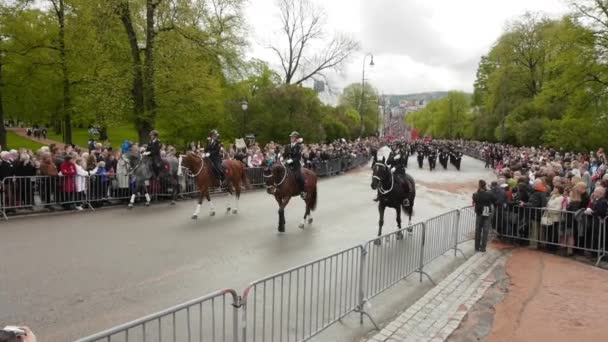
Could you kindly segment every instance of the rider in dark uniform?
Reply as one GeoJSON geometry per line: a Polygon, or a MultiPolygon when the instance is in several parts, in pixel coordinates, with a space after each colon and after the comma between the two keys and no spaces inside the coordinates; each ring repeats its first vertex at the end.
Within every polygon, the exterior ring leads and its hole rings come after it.
{"type": "Polygon", "coordinates": [[[301,171],[302,145],[302,140],[298,132],[295,131],[290,134],[290,138],[291,142],[290,145],[286,146],[284,153],[284,158],[286,163],[294,174],[297,183],[301,192],[301,197],[304,198],[306,197],[305,186],[305,180],[303,176],[301,171]]]}
{"type": "Polygon", "coordinates": [[[213,170],[215,174],[218,178],[222,184],[224,184],[225,178],[222,162],[221,147],[221,143],[219,139],[219,134],[217,130],[211,130],[207,145],[205,149],[205,157],[209,158],[213,165],[213,170]]]}
{"type": "Polygon", "coordinates": [[[150,134],[150,141],[147,146],[146,151],[143,155],[149,156],[153,161],[152,166],[153,172],[158,179],[160,172],[162,160],[161,157],[161,148],[162,144],[158,139],[159,133],[154,129],[150,134]]]}

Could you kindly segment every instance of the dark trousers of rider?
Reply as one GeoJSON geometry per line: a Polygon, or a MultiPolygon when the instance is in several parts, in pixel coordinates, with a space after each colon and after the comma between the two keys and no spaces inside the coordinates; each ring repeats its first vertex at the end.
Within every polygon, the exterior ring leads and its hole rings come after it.
{"type": "Polygon", "coordinates": [[[485,252],[487,243],[490,225],[490,216],[476,215],[475,242],[475,250],[478,251],[485,252]]]}
{"type": "Polygon", "coordinates": [[[296,181],[301,191],[304,191],[304,186],[305,182],[303,176],[301,172],[301,168],[300,166],[296,166],[292,168],[292,172],[293,172],[296,179],[296,181]]]}
{"type": "Polygon", "coordinates": [[[221,160],[212,160],[212,162],[214,166],[214,171],[219,180],[222,181],[224,180],[224,174],[222,168],[221,160]]]}

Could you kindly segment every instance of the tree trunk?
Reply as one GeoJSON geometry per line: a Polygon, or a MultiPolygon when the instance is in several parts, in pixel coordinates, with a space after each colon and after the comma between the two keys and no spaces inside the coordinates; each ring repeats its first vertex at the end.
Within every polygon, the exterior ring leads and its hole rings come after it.
{"type": "Polygon", "coordinates": [[[144,82],[142,70],[142,62],[136,34],[134,29],[128,2],[123,2],[120,6],[120,16],[128,38],[133,60],[133,74],[132,95],[134,103],[134,111],[135,123],[138,130],[139,140],[140,142],[144,142],[148,134],[141,128],[145,126],[145,117],[146,115],[144,101],[144,82]]]}
{"type": "Polygon", "coordinates": [[[0,53],[0,150],[8,150],[7,141],[7,134],[4,123],[3,97],[2,93],[3,89],[3,62],[1,52],[0,53]]]}
{"type": "Polygon", "coordinates": [[[57,15],[59,26],[59,44],[63,83],[63,104],[64,130],[64,142],[67,144],[72,144],[71,110],[70,83],[68,73],[66,53],[65,42],[65,11],[64,0],[59,0],[59,10],[57,11],[57,15]]]}
{"type": "Polygon", "coordinates": [[[153,128],[155,123],[157,106],[155,98],[154,67],[154,51],[155,29],[155,12],[159,1],[147,0],[146,3],[146,43],[144,67],[144,96],[146,113],[145,120],[139,128],[140,135],[139,138],[142,143],[147,142],[149,133],[153,128]]]}

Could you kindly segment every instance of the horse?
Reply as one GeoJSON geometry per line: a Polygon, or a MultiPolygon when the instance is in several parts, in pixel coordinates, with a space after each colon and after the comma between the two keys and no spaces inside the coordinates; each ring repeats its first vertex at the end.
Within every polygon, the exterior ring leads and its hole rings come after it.
{"type": "MultiPolygon", "coordinates": [[[[190,174],[189,176],[194,178],[199,192],[199,197],[197,206],[191,218],[195,220],[198,218],[204,197],[210,203],[210,216],[215,216],[215,208],[210,196],[210,189],[213,187],[220,187],[219,179],[215,175],[213,169],[213,164],[209,158],[202,157],[192,152],[190,152],[185,155],[180,155],[179,160],[179,169],[185,168],[190,174]]],[[[227,201],[226,213],[230,213],[232,208],[232,214],[238,214],[238,204],[240,197],[242,187],[248,187],[249,185],[245,169],[245,165],[241,162],[236,160],[224,160],[223,164],[226,169],[226,177],[229,182],[227,190],[231,197],[234,190],[235,202],[234,207],[231,207],[231,201],[227,201]]]]}
{"type": "MultiPolygon", "coordinates": [[[[278,163],[264,170],[263,175],[268,194],[274,195],[275,199],[279,206],[278,215],[279,213],[279,219],[278,232],[285,232],[285,222],[284,209],[288,204],[292,197],[299,196],[300,192],[294,173],[282,164],[278,163]]],[[[298,227],[303,229],[307,221],[309,225],[314,221],[311,212],[316,209],[317,201],[317,176],[311,169],[302,168],[301,171],[305,181],[305,191],[307,194],[304,200],[306,207],[304,217],[298,227]]]]}
{"type": "Polygon", "coordinates": [[[137,194],[139,194],[142,189],[146,200],[145,207],[150,205],[151,198],[149,194],[149,190],[150,180],[153,178],[154,174],[152,167],[153,161],[151,157],[142,155],[137,153],[126,153],[123,157],[127,163],[127,173],[131,180],[134,180],[134,184],[130,186],[131,190],[131,197],[128,206],[129,210],[133,208],[137,194]]]}
{"type": "Polygon", "coordinates": [[[176,199],[180,192],[179,171],[179,162],[178,158],[173,155],[169,154],[162,158],[162,161],[158,180],[160,184],[161,193],[165,193],[166,190],[171,189],[171,205],[176,205],[176,199]]]}
{"type": "MultiPolygon", "coordinates": [[[[405,183],[401,183],[397,175],[392,172],[384,159],[376,162],[373,167],[373,173],[372,177],[371,188],[378,191],[379,195],[378,201],[379,221],[378,237],[382,235],[382,230],[384,222],[384,212],[387,206],[396,210],[396,220],[398,225],[398,229],[402,230],[401,221],[401,209],[408,215],[408,226],[411,225],[415,195],[415,183],[413,178],[408,174],[405,175],[405,183]]],[[[400,233],[398,233],[398,240],[404,236],[400,233]]],[[[374,244],[380,244],[379,238],[374,244]]],[[[407,230],[411,232],[411,227],[407,230]]]]}

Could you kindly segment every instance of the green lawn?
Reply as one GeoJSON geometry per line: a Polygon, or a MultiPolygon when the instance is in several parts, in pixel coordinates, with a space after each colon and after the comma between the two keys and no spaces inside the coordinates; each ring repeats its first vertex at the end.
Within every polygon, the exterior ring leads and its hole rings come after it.
{"type": "MultiPolygon", "coordinates": [[[[118,148],[126,138],[127,139],[133,141],[137,141],[138,137],[137,132],[135,128],[129,125],[121,125],[123,126],[112,127],[108,129],[108,135],[110,144],[115,148],[118,148]]],[[[89,134],[87,128],[73,128],[73,134],[72,139],[74,144],[82,147],[86,147],[89,138],[89,134]]],[[[49,139],[57,140],[58,141],[62,141],[62,134],[54,134],[54,132],[49,132],[49,139]]]]}
{"type": "Polygon", "coordinates": [[[7,141],[9,149],[14,149],[25,148],[35,151],[44,145],[26,138],[20,136],[13,132],[9,131],[7,133],[7,141]]]}

